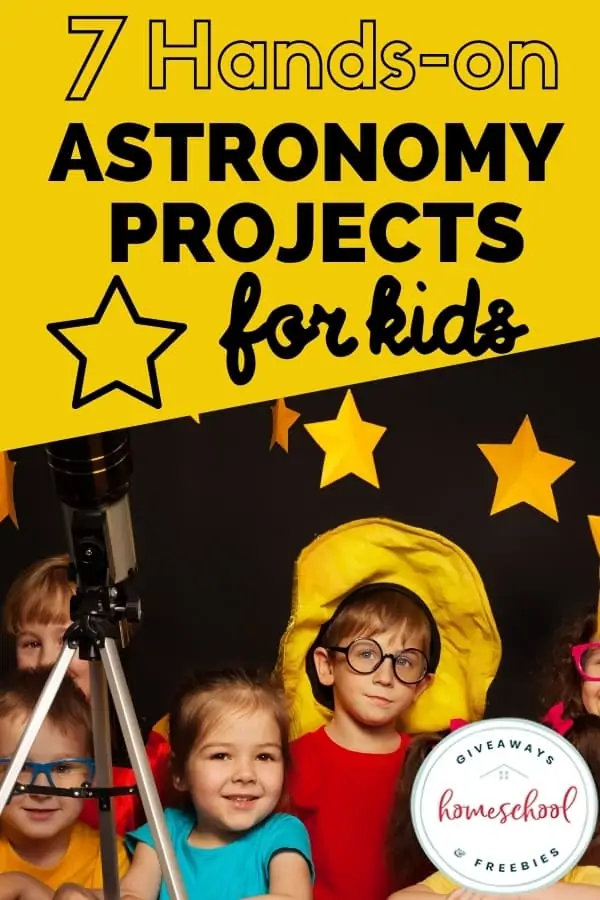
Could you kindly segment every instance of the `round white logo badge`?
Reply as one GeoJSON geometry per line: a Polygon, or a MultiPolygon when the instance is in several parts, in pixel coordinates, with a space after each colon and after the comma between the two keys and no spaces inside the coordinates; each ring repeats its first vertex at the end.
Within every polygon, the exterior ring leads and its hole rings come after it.
{"type": "Polygon", "coordinates": [[[487,720],[459,728],[443,740],[427,756],[417,775],[411,796],[411,813],[416,835],[425,853],[438,870],[462,887],[484,893],[508,893],[534,890],[557,882],[575,867],[587,848],[595,831],[598,813],[598,799],[594,780],[584,760],[569,742],[545,726],[522,719],[502,718],[487,720]]]}

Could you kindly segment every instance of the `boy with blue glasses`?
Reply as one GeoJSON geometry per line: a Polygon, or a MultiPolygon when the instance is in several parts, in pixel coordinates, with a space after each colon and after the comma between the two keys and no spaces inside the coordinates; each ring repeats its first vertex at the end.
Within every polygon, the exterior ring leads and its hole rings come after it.
{"type": "MultiPolygon", "coordinates": [[[[97,890],[103,887],[99,833],[79,821],[83,800],[58,794],[15,793],[5,808],[0,821],[0,900],[22,897],[50,900],[54,891],[65,882],[75,882],[97,890]]],[[[90,708],[84,696],[69,677],[61,685],[53,705],[36,738],[27,761],[17,779],[18,784],[63,790],[77,788],[93,782],[94,770],[90,708]]],[[[0,783],[4,776],[45,683],[49,670],[16,672],[0,686],[0,783]]],[[[123,845],[119,844],[119,869],[122,877],[128,869],[128,859],[123,845]]]]}

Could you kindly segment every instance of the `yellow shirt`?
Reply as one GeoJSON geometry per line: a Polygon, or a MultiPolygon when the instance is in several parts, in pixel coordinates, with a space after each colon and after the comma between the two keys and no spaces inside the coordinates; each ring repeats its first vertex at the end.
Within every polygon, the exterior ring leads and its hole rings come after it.
{"type": "MultiPolygon", "coordinates": [[[[4,836],[0,834],[0,872],[17,872],[26,874],[38,880],[54,890],[66,882],[71,882],[90,889],[102,889],[103,883],[99,832],[78,821],[73,828],[68,849],[60,862],[52,868],[41,868],[25,861],[18,855],[4,836]]],[[[121,879],[129,869],[129,860],[122,840],[118,837],[118,852],[119,872],[121,879]]]]}
{"type": "MultiPolygon", "coordinates": [[[[595,866],[580,866],[573,869],[560,881],[564,883],[592,885],[600,886],[600,868],[595,866]]],[[[445,895],[460,887],[458,884],[453,882],[440,872],[436,872],[421,883],[432,890],[435,894],[445,895]]]]}

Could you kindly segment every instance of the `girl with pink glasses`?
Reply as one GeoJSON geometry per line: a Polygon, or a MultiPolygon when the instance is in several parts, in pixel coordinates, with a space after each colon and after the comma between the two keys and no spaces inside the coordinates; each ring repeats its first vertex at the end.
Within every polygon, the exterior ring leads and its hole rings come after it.
{"type": "Polygon", "coordinates": [[[561,638],[557,639],[554,663],[551,669],[552,677],[552,696],[553,704],[543,720],[547,724],[562,735],[567,735],[571,730],[575,721],[581,716],[587,715],[600,716],[600,639],[598,619],[598,610],[595,609],[574,622],[561,638]]]}

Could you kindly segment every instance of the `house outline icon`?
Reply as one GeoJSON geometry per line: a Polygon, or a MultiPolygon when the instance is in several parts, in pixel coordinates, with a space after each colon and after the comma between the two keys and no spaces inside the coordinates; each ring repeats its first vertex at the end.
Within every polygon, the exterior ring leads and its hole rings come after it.
{"type": "Polygon", "coordinates": [[[499,764],[491,770],[479,776],[481,780],[501,770],[504,770],[508,772],[511,772],[523,778],[528,779],[526,778],[530,777],[511,766],[507,764],[499,764]]]}

